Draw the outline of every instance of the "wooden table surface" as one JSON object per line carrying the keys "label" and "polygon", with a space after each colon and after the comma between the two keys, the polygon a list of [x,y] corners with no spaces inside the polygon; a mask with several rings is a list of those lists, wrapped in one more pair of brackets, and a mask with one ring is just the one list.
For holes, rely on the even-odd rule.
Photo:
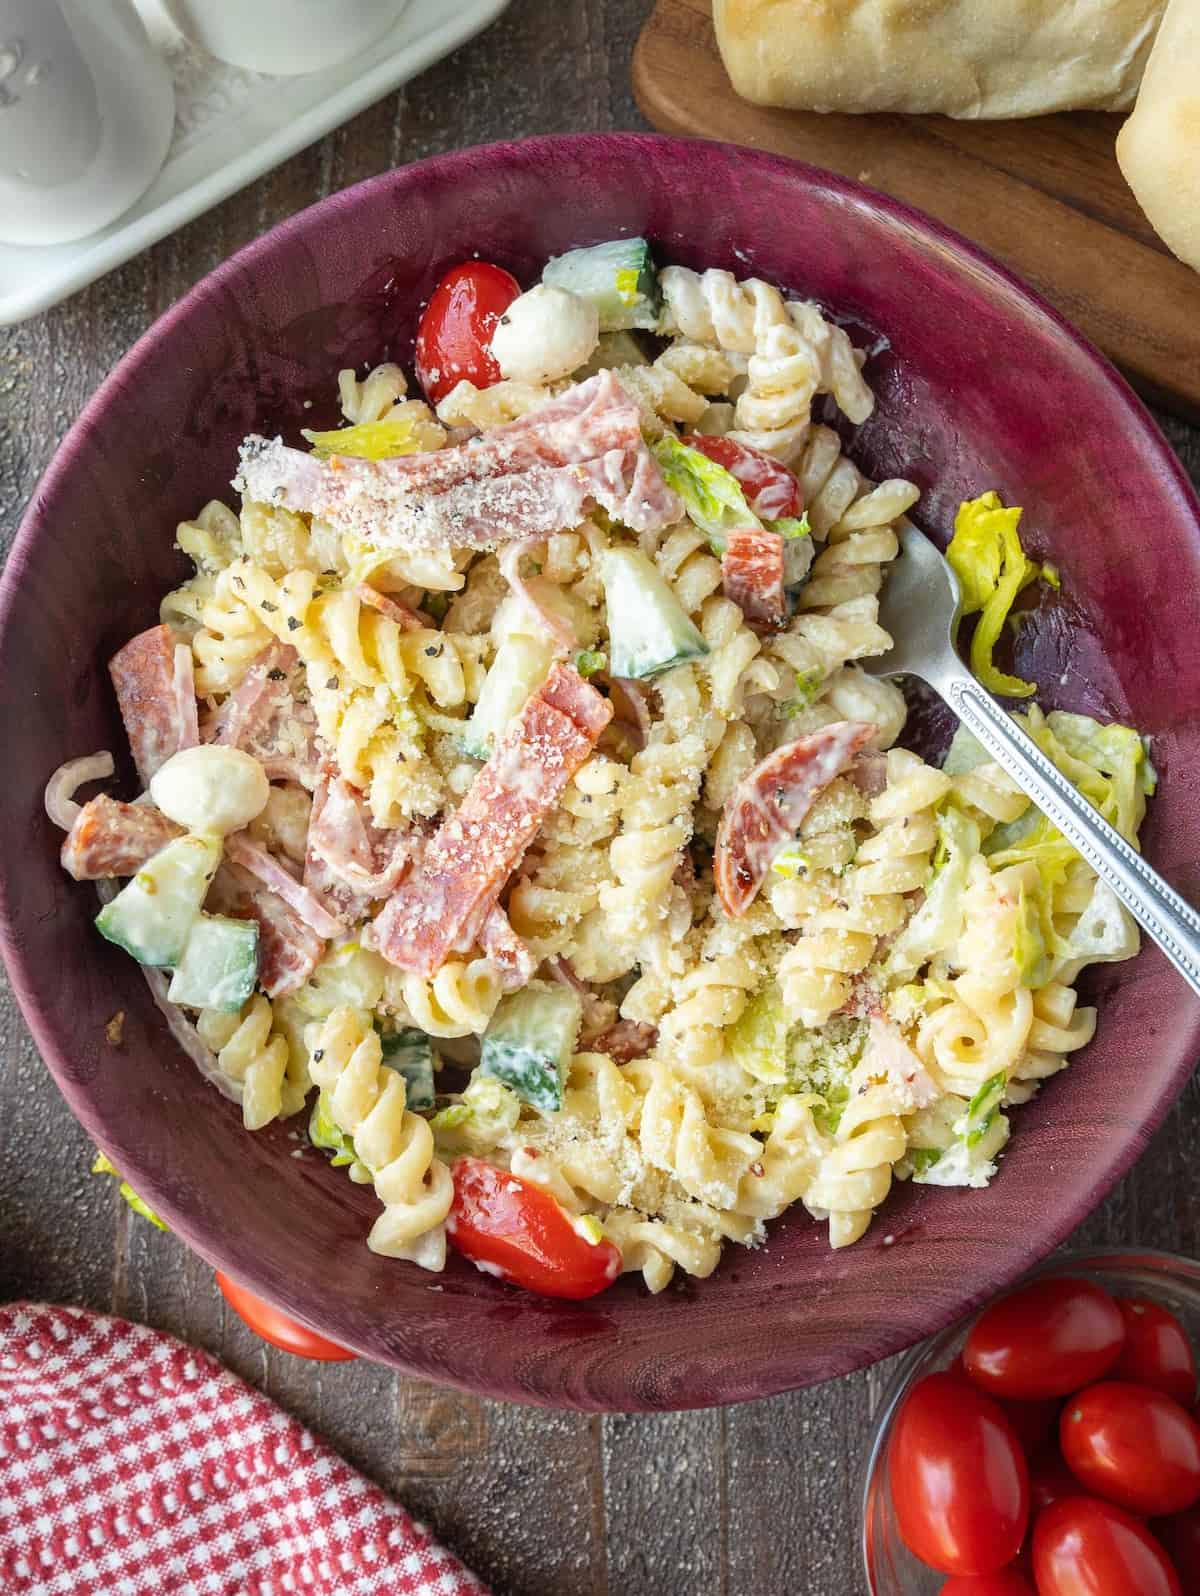
{"label": "wooden table surface", "polygon": [[[711,1596],[772,1591],[794,1596],[847,1596],[864,1588],[857,1551],[859,1474],[872,1407],[889,1373],[887,1365],[805,1392],[721,1411],[642,1417],[588,1417],[478,1401],[362,1364],[316,1366],[265,1349],[224,1307],[205,1264],[128,1212],[111,1182],[89,1178],[91,1148],[51,1083],[6,987],[0,997],[0,1300],[22,1297],[82,1303],[159,1326],[205,1347],[321,1433],[351,1461],[423,1517],[497,1589],[512,1596]],[[0,333],[0,529],[5,545],[58,442],[95,386],[140,333],[193,282],[248,240],[319,197],[393,166],[458,146],[552,131],[642,128],[629,88],[629,55],[651,0],[517,0],[493,29],[410,85],[130,264],[41,318]],[[1192,1252],[1200,1245],[1200,1165],[1194,1156],[1200,1105],[1193,1083],[1135,1170],[1079,1232],[1076,1242],[1136,1243]],[[1200,475],[1200,432],[1163,418],[1168,434],[1195,476]],[[7,779],[41,780],[40,773],[10,772]]]}

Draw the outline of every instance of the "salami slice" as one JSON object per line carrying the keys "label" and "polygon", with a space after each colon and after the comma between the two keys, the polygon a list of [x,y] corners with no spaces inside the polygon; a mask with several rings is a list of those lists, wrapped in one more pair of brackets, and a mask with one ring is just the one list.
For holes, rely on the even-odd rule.
{"label": "salami slice", "polygon": [[716,891],[726,914],[736,918],[745,915],[777,853],[796,833],[820,792],[841,773],[879,728],[870,723],[845,721],[833,724],[778,749],[758,764],[738,785],[725,804],[718,829],[713,864]]}
{"label": "salami slice", "polygon": [[151,804],[131,804],[100,794],[82,807],[64,841],[60,859],[65,870],[76,880],[92,880],[131,876],[173,839],[183,834],[183,829]]}
{"label": "salami slice", "polygon": [[285,901],[236,864],[225,859],[219,868],[209,892],[208,905],[217,912],[255,921],[259,930],[259,983],[270,998],[281,997],[300,990],[324,955],[327,942],[308,926]]}
{"label": "salami slice", "polygon": [[485,956],[499,972],[502,989],[507,992],[516,990],[526,985],[532,979],[537,962],[530,950],[514,931],[504,910],[497,904],[490,912],[484,922],[480,936],[480,946]]}
{"label": "salami slice", "polygon": [[145,788],[163,763],[182,748],[193,745],[196,713],[194,695],[189,708],[185,701],[190,684],[182,671],[177,678],[176,639],[168,627],[159,625],[135,636],[109,661],[109,669],[135,765]]}
{"label": "salami slice", "polygon": [[657,1043],[658,1032],[655,1027],[643,1022],[620,1018],[598,1035],[587,1040],[587,1050],[607,1054],[616,1064],[623,1064],[648,1055]]}
{"label": "salami slice", "polygon": [[399,887],[373,925],[373,941],[388,961],[427,977],[437,972],[452,949],[468,949],[476,942],[506,880],[521,860],[542,821],[591,750],[612,714],[611,705],[570,666],[558,664],[511,724],[456,811],[446,819],[425,850],[420,869]]}
{"label": "salami slice", "polygon": [[725,551],[721,557],[724,595],[740,607],[748,624],[758,632],[777,631],[784,623],[788,614],[784,583],[784,539],[779,533],[756,528],[737,528],[728,533]]}

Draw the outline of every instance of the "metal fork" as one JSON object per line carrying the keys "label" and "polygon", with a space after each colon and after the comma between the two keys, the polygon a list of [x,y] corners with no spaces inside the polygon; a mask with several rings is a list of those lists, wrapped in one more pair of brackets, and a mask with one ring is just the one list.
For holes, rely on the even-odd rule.
{"label": "metal fork", "polygon": [[906,520],[899,525],[900,555],[887,574],[880,604],[879,623],[894,636],[894,647],[885,655],[865,663],[873,675],[914,675],[934,689],[987,750],[1114,892],[1192,987],[1200,995],[1200,915],[1110,826],[964,667],[954,646],[961,610],[960,586],[951,567],[931,540]]}

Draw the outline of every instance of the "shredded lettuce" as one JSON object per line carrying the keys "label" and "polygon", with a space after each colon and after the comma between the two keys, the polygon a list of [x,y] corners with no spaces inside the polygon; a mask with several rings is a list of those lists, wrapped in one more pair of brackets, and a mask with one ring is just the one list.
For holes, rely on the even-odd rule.
{"label": "shredded lettuce", "polygon": [[776,854],[772,861],[771,868],[773,873],[787,880],[799,879],[807,875],[811,867],[810,857],[804,852],[803,844],[797,841],[786,845]]}
{"label": "shredded lettuce", "polygon": [[1005,508],[995,491],[962,503],[956,517],[954,535],[947,550],[947,558],[960,583],[963,615],[980,614],[970,650],[971,669],[982,685],[1000,696],[1029,697],[1036,691],[1035,685],[1001,671],[993,662],[994,648],[1018,594],[1041,574],[1041,568],[1026,558],[1018,535],[1021,507]]}
{"label": "shredded lettuce", "polygon": [[410,410],[400,407],[385,419],[326,431],[303,430],[303,436],[323,458],[335,455],[372,460],[380,460],[436,448],[443,434],[431,426],[431,419],[422,404]]}
{"label": "shredded lettuce", "polygon": [[91,1173],[109,1175],[116,1178],[120,1195],[133,1211],[159,1229],[165,1231],[169,1228],[165,1223],[121,1176],[119,1172],[103,1152],[97,1151],[96,1157],[91,1167]]}
{"label": "shredded lettuce", "polygon": [[699,451],[685,445],[673,433],[667,433],[653,444],[652,449],[667,483],[683,500],[687,515],[708,537],[713,551],[719,554],[724,551],[727,532],[742,527],[760,527],[762,523],[749,507],[740,484],[728,470]]}
{"label": "shredded lettuce", "polygon": [[929,1147],[910,1147],[905,1155],[912,1172],[914,1179],[920,1182],[920,1177],[926,1173],[930,1167],[942,1157],[945,1149]]}
{"label": "shredded lettuce", "polygon": [[768,530],[777,532],[788,542],[800,538],[811,538],[811,527],[806,510],[799,518],[787,517],[764,521],[763,524]]}
{"label": "shredded lettuce", "polygon": [[442,1109],[429,1120],[439,1146],[448,1151],[483,1150],[494,1146],[516,1128],[521,1109],[520,1100],[512,1090],[498,1079],[476,1072],[457,1101]]}
{"label": "shredded lettuce", "polygon": [[310,1116],[308,1131],[310,1141],[314,1147],[332,1154],[331,1163],[337,1167],[356,1164],[358,1161],[352,1138],[346,1135],[335,1122],[329,1110],[326,1092],[322,1091],[318,1095]]}
{"label": "shredded lettuce", "polygon": [[888,959],[887,972],[894,979],[909,979],[929,959],[953,945],[962,930],[963,904],[970,860],[980,849],[980,828],[957,803],[948,800],[937,815],[937,844],[933,861],[933,872],[923,902],[895,942]]}
{"label": "shredded lettuce", "polygon": [[820,668],[813,668],[808,670],[794,672],[797,696],[780,704],[776,712],[779,718],[792,719],[804,712],[814,702],[824,679]]}
{"label": "shredded lettuce", "polygon": [[999,1111],[1007,1085],[1007,1072],[1002,1070],[990,1076],[969,1100],[965,1114],[955,1125],[956,1134],[961,1136],[968,1147],[974,1147],[982,1140]]}
{"label": "shredded lettuce", "polygon": [[787,1066],[789,1026],[784,1014],[781,996],[777,984],[771,984],[761,990],[749,1003],[741,1016],[729,1030],[727,1038],[732,1056],[750,1076],[765,1083],[782,1083],[788,1080]]}
{"label": "shredded lettuce", "polygon": [[574,662],[576,670],[585,678],[589,677],[606,668],[607,662],[607,656],[604,652],[585,649],[578,652]]}

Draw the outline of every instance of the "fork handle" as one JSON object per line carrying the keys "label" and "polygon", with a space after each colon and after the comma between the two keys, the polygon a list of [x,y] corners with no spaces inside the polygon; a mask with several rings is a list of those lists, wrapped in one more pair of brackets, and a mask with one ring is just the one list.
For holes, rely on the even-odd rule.
{"label": "fork handle", "polygon": [[1200,916],[1088,802],[988,693],[971,677],[957,672],[937,683],[948,704],[989,753],[1021,787],[1114,892],[1196,992],[1200,995]]}

